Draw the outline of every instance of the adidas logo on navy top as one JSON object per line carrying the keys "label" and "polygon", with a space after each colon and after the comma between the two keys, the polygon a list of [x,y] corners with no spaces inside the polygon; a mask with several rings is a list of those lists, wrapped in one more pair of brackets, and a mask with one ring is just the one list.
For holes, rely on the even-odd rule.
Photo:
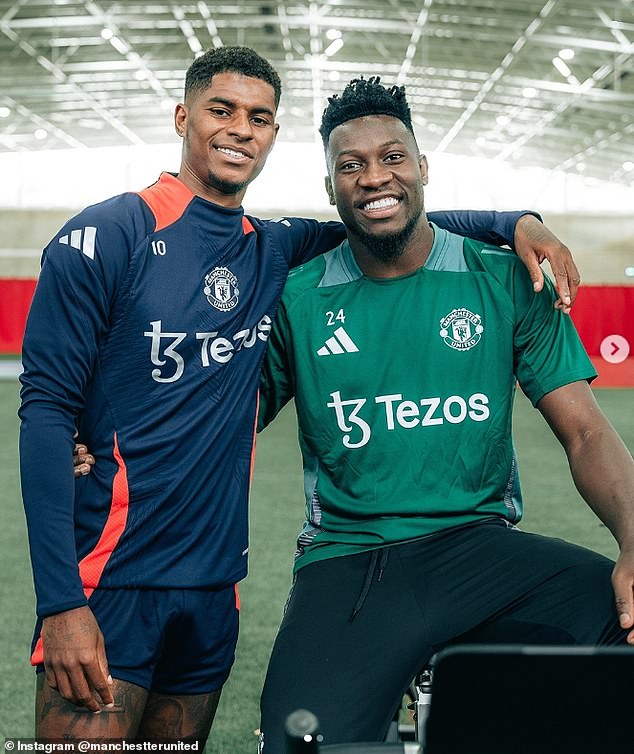
{"label": "adidas logo on navy top", "polygon": [[90,226],[84,228],[71,231],[72,232],[57,239],[60,244],[68,245],[80,251],[88,257],[94,260],[95,250],[96,227]]}
{"label": "adidas logo on navy top", "polygon": [[325,345],[320,348],[316,353],[320,356],[324,356],[337,354],[358,352],[359,349],[344,329],[343,327],[339,327],[334,331],[333,336],[327,339]]}

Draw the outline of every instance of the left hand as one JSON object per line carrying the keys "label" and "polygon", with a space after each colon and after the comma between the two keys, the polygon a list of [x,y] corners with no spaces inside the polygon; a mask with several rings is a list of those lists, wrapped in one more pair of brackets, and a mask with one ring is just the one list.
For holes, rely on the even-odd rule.
{"label": "left hand", "polygon": [[612,583],[614,592],[616,609],[622,629],[631,629],[627,636],[627,643],[634,646],[634,549],[622,549],[612,574]]}
{"label": "left hand", "polygon": [[547,259],[555,276],[555,286],[560,298],[556,301],[555,307],[565,313],[569,313],[576,297],[580,279],[580,275],[569,248],[564,244],[544,225],[533,215],[525,214],[518,221],[515,228],[514,245],[517,254],[525,265],[533,282],[535,292],[541,291],[544,283],[544,275],[540,265],[543,260]]}

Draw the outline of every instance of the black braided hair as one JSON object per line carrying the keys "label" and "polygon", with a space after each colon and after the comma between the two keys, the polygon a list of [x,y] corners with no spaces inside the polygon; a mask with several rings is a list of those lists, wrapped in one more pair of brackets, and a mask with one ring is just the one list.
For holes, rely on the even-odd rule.
{"label": "black braided hair", "polygon": [[327,147],[330,134],[334,128],[352,119],[370,115],[389,115],[401,120],[406,127],[414,134],[410,109],[406,98],[404,86],[394,85],[388,88],[380,84],[380,76],[372,76],[367,80],[363,78],[351,80],[340,95],[331,96],[323,113],[319,130],[325,149]]}

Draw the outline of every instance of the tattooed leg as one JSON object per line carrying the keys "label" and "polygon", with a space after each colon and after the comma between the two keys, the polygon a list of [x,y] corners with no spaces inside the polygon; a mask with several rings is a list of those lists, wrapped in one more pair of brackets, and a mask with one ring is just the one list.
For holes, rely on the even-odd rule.
{"label": "tattooed leg", "polygon": [[46,682],[44,672],[37,675],[35,735],[39,739],[52,739],[89,740],[133,738],[139,726],[148,696],[147,690],[133,684],[115,679],[112,687],[115,705],[111,708],[103,708],[98,714],[77,706],[65,699]]}
{"label": "tattooed leg", "polygon": [[186,740],[199,742],[199,752],[203,751],[215,715],[222,689],[208,694],[175,696],[151,693],[136,736],[143,740],[165,741]]}

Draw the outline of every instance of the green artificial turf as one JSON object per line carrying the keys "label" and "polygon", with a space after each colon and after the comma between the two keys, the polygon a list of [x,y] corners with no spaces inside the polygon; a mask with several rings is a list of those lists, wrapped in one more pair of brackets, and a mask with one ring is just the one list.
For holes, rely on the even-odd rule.
{"label": "green artificial turf", "polygon": [[[208,754],[247,754],[256,750],[255,731],[258,725],[258,699],[268,656],[289,588],[294,542],[303,516],[303,491],[293,409],[289,408],[258,438],[258,451],[251,501],[251,528],[250,575],[240,586],[241,604],[241,630],[236,663],[222,698],[207,750]],[[2,516],[0,530],[0,736],[25,737],[32,735],[33,674],[28,664],[29,645],[33,623],[34,603],[24,521],[19,494],[17,450],[17,380],[0,381],[0,509]],[[519,394],[516,402],[515,435],[526,511],[523,528],[570,539],[612,556],[617,552],[611,537],[581,500],[572,483],[564,453],[538,412]],[[634,450],[634,390],[599,390],[596,397],[630,448]]]}

